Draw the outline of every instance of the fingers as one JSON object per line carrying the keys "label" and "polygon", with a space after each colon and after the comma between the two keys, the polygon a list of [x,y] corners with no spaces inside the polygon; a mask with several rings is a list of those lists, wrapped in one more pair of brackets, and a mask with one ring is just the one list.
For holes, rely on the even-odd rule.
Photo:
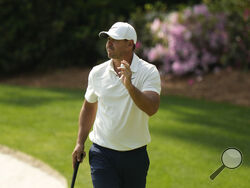
{"label": "fingers", "polygon": [[81,162],[82,158],[81,157],[82,153],[77,153],[77,161],[80,162]]}
{"label": "fingers", "polygon": [[130,66],[128,62],[124,60],[122,60],[121,63],[121,65],[125,66],[125,68],[130,68]]}
{"label": "fingers", "polygon": [[84,157],[86,156],[86,153],[84,151],[82,152],[77,153],[77,160],[78,162],[82,162]]}
{"label": "fingers", "polygon": [[120,71],[118,74],[120,75],[118,76],[124,75],[126,77],[130,77],[132,74],[130,68],[130,66],[128,62],[124,60],[122,60],[121,63],[120,67],[118,67],[119,72]]}
{"label": "fingers", "polygon": [[72,168],[74,168],[76,164],[77,160],[75,151],[74,153],[73,151],[72,158]]}
{"label": "fingers", "polygon": [[83,158],[83,153],[73,153],[72,158],[72,167],[75,168],[77,162],[80,163],[82,162],[84,157]]}
{"label": "fingers", "polygon": [[72,167],[74,168],[77,162],[80,162],[81,163],[86,155],[86,154],[83,149],[82,149],[78,147],[76,147],[72,154]]}
{"label": "fingers", "polygon": [[127,61],[123,60],[122,59],[120,67],[117,67],[119,71],[118,72],[119,78],[127,89],[131,87],[132,84],[131,80],[132,74],[129,63]]}

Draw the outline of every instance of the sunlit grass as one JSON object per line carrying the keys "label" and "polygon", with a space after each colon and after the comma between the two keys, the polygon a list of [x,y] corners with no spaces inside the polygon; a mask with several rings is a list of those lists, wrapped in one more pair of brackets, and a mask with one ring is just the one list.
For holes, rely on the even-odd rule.
{"label": "sunlit grass", "polygon": [[[227,187],[247,188],[250,181],[250,147],[250,108],[230,105],[229,104],[217,103],[172,96],[161,97],[161,104],[159,112],[150,119],[150,128],[152,140],[148,147],[148,151],[150,156],[150,167],[147,182],[147,188],[204,188],[209,187],[218,188]],[[29,154],[47,163],[65,176],[70,184],[72,174],[71,161],[71,154],[75,144],[77,133],[79,111],[81,107],[85,92],[78,90],[54,89],[42,89],[23,87],[0,85],[0,144],[16,149]],[[235,146],[243,152],[244,158],[243,165],[239,168],[235,170],[225,169],[213,182],[208,177],[221,165],[220,156],[224,149],[231,146]],[[92,188],[88,161],[88,157],[80,167],[76,183],[76,187]],[[86,147],[88,151],[91,143],[88,141]]]}

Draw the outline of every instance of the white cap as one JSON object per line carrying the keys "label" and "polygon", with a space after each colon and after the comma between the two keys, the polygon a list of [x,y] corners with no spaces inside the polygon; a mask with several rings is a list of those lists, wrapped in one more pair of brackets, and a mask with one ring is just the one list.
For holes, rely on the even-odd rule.
{"label": "white cap", "polygon": [[135,29],[130,24],[123,22],[117,22],[108,30],[110,31],[103,31],[99,33],[100,38],[101,37],[103,37],[107,36],[107,35],[116,40],[122,40],[126,39],[129,40],[133,40],[135,45],[137,41],[137,35]]}

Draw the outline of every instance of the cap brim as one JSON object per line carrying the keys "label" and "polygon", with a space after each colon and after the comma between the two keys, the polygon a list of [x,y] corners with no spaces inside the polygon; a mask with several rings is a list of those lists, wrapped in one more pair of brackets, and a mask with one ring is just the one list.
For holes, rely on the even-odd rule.
{"label": "cap brim", "polygon": [[108,32],[103,31],[98,34],[100,36],[98,37],[106,38],[110,35],[107,34]]}
{"label": "cap brim", "polygon": [[101,37],[105,38],[110,37],[116,40],[122,40],[125,38],[121,38],[116,35],[115,34],[110,32],[103,31],[99,33],[99,37]]}

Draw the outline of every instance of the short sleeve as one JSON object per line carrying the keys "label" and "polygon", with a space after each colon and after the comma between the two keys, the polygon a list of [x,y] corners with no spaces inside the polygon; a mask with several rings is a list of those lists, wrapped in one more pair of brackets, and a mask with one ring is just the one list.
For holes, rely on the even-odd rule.
{"label": "short sleeve", "polygon": [[92,77],[94,77],[94,73],[93,69],[92,69],[89,74],[88,79],[88,86],[85,94],[85,98],[88,102],[93,103],[97,101],[97,95],[95,94],[94,85],[94,81],[93,83],[94,78]]}
{"label": "short sleeve", "polygon": [[142,91],[153,91],[159,94],[160,94],[161,90],[161,82],[160,75],[156,67],[154,66],[151,68],[150,68],[147,74],[145,81],[144,80]]}

